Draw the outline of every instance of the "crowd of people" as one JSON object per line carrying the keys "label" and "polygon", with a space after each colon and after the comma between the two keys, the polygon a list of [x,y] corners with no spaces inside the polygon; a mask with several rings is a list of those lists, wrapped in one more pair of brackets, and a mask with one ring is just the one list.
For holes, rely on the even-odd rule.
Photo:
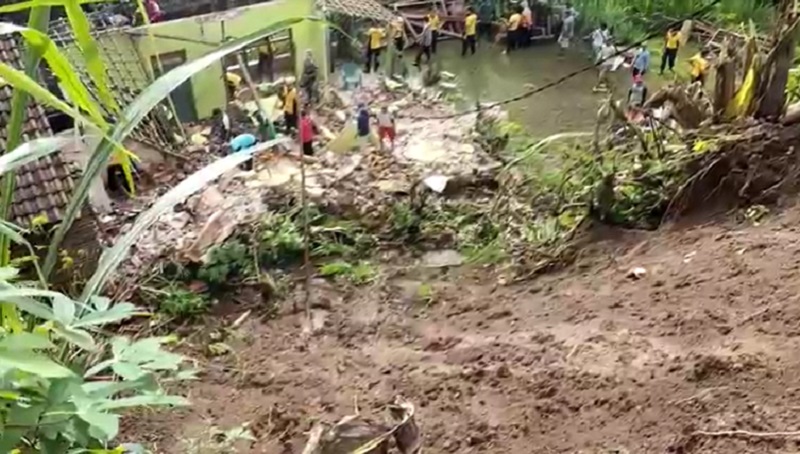
{"label": "crowd of people", "polygon": [[[300,95],[293,81],[286,81],[279,95],[282,107],[285,132],[296,136],[302,146],[303,154],[314,155],[314,141],[319,130],[311,117],[308,107],[316,96],[306,83],[300,83],[304,93]],[[403,16],[398,16],[385,27],[375,22],[366,32],[365,70],[368,74],[379,70],[382,50],[388,45],[393,46],[400,58],[411,43],[406,33],[407,25]],[[611,28],[604,22],[583,39],[590,43],[593,58],[598,68],[598,80],[593,92],[608,92],[610,73],[618,69],[624,58],[617,49]],[[628,112],[632,119],[641,119],[648,92],[646,81],[652,64],[651,50],[646,42],[641,42],[630,56],[631,82],[627,98]],[[376,125],[382,149],[385,143],[393,149],[396,136],[395,115],[385,108],[374,114],[361,102],[355,114],[356,135],[359,146],[366,144],[372,135],[372,124]],[[534,21],[530,10],[517,5],[504,22],[506,35],[505,54],[529,45]],[[418,67],[424,62],[428,63],[437,52],[444,21],[434,7],[424,18],[424,25],[417,38],[417,49],[413,64]],[[464,57],[476,54],[483,21],[472,7],[467,7],[456,30],[461,30],[461,53]],[[684,40],[679,29],[671,28],[665,32],[659,72],[662,76],[667,71],[675,73],[679,58],[679,51]],[[258,143],[259,138],[249,132],[234,134],[225,113],[217,108],[214,115],[225,139],[229,142],[229,151],[234,152],[249,148]],[[577,11],[566,3],[562,13],[558,42],[563,55],[575,40]],[[692,83],[704,84],[710,66],[707,51],[701,51],[686,60],[690,67]],[[231,97],[235,97],[235,89],[241,82],[241,76],[229,73],[225,75]],[[265,119],[259,129],[260,140],[274,139],[275,133],[265,126]],[[316,65],[306,65],[314,70],[304,71],[303,80],[316,79],[305,73],[316,73]],[[301,95],[307,101],[303,108],[299,107]],[[253,163],[247,163],[244,168],[250,168]]]}
{"label": "crowd of people", "polygon": [[[592,91],[599,92],[608,92],[609,73],[615,70],[624,59],[615,45],[611,30],[606,23],[601,23],[587,38],[591,42],[592,54],[598,68],[598,82]],[[645,79],[650,70],[652,57],[650,48],[647,42],[640,42],[630,57],[631,81],[627,101],[630,116],[634,118],[641,118],[641,109],[647,98],[648,91]],[[675,74],[680,48],[684,40],[680,30],[670,27],[666,32],[664,36],[659,75],[663,76],[668,71]],[[710,67],[708,50],[704,49],[687,59],[692,83],[704,84]],[[574,13],[568,11],[559,41],[562,49],[568,48],[574,33],[572,24]]]}

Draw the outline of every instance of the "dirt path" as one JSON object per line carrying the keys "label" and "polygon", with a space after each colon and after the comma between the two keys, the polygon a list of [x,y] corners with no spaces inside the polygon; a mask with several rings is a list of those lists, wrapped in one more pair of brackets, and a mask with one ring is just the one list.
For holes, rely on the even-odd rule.
{"label": "dirt path", "polygon": [[[377,411],[399,393],[416,404],[428,452],[547,453],[673,452],[678,453],[798,452],[796,442],[690,435],[697,430],[792,431],[800,428],[800,303],[800,209],[795,208],[757,227],[709,225],[650,234],[625,234],[625,241],[606,241],[584,255],[571,270],[522,285],[503,286],[480,270],[461,270],[435,276],[415,270],[397,273],[387,282],[351,293],[324,292],[330,310],[314,310],[325,326],[312,337],[302,335],[302,316],[285,315],[264,324],[254,319],[244,325],[235,355],[212,361],[189,393],[195,406],[183,413],[147,416],[130,421],[126,432],[162,452],[179,452],[175,440],[198,435],[212,425],[227,427],[249,422],[259,441],[250,448],[253,453],[301,452],[306,432],[317,418],[333,421],[353,412],[354,401],[363,412]],[[436,297],[432,305],[423,304],[413,295],[420,282],[431,283]],[[627,277],[629,268],[644,267],[648,274],[638,281]]]}

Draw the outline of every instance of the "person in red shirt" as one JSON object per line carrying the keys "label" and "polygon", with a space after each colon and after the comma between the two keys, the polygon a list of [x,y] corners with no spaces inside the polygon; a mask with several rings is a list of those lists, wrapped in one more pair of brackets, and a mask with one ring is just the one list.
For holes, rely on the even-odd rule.
{"label": "person in red shirt", "polygon": [[303,110],[301,113],[299,136],[302,146],[303,154],[307,156],[311,156],[314,154],[313,143],[315,136],[318,132],[318,128],[307,111]]}
{"label": "person in red shirt", "polygon": [[144,4],[147,16],[150,23],[160,22],[163,18],[163,14],[159,5],[155,0],[145,0],[145,4]]}

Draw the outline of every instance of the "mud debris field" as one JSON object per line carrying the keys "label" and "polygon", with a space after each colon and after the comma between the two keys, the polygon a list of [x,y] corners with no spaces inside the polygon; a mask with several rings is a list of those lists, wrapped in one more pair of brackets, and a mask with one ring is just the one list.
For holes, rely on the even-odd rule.
{"label": "mud debris field", "polygon": [[[335,421],[357,408],[377,414],[397,394],[417,404],[417,420],[424,433],[426,452],[545,453],[689,453],[798,452],[797,436],[750,436],[746,432],[792,432],[800,423],[800,341],[800,305],[796,304],[800,288],[800,208],[794,206],[759,226],[717,223],[675,227],[656,233],[610,232],[569,269],[525,284],[503,285],[503,278],[478,269],[424,270],[414,266],[382,270],[389,278],[368,288],[343,292],[319,283],[314,299],[314,334],[304,333],[304,314],[283,314],[265,323],[252,316],[241,327],[236,353],[206,363],[203,378],[188,389],[194,405],[184,412],[141,415],[130,420],[125,432],[163,452],[178,452],[179,442],[213,426],[229,427],[248,422],[257,439],[242,452],[263,453],[300,452],[314,420]],[[431,286],[431,297],[420,302],[414,287]],[[632,267],[643,267],[647,273],[638,280],[628,275]]]}

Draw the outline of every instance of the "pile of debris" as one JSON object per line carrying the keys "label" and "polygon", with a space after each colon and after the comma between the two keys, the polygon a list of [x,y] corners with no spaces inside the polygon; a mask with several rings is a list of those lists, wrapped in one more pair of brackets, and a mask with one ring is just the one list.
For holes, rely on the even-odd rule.
{"label": "pile of debris", "polygon": [[[161,219],[141,237],[117,277],[117,292],[128,296],[138,280],[159,262],[186,263],[201,263],[210,249],[226,240],[240,225],[249,225],[271,210],[285,209],[287,204],[297,205],[300,200],[302,173],[305,172],[305,191],[309,201],[329,213],[336,213],[376,225],[386,220],[385,213],[400,195],[409,195],[419,186],[433,192],[444,193],[495,172],[501,165],[477,146],[477,114],[457,115],[453,106],[443,100],[439,89],[397,87],[380,80],[369,80],[356,94],[328,90],[321,105],[314,112],[315,122],[325,131],[335,131],[319,134],[318,155],[301,159],[298,152],[279,153],[257,156],[253,171],[236,170],[225,175]],[[389,150],[389,144],[378,144],[376,136],[370,145],[358,147],[355,142],[354,104],[367,99],[372,110],[386,107],[401,114],[397,120],[397,139],[393,150]],[[118,221],[133,222],[133,216],[187,175],[180,170],[169,179],[162,178],[163,185],[131,202],[130,217],[117,216],[117,222],[107,222],[108,231],[121,235],[131,226]],[[191,165],[216,160],[210,140],[204,150],[192,152],[201,155]],[[441,117],[451,115],[448,119],[424,120],[412,118],[421,115]],[[501,117],[499,110],[481,113]]]}

